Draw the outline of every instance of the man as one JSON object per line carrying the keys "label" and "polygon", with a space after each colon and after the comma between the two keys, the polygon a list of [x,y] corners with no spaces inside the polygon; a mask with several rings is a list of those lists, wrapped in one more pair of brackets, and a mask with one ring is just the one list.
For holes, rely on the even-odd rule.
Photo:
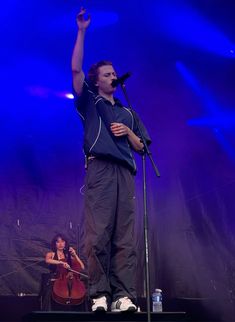
{"label": "man", "polygon": [[[72,57],[72,68],[75,105],[81,117],[84,127],[84,150],[87,161],[87,172],[85,182],[85,232],[86,236],[85,245],[90,282],[89,294],[92,300],[92,311],[102,310],[107,312],[109,300],[112,300],[111,311],[137,311],[134,302],[136,298],[135,283],[136,257],[134,241],[134,175],[136,171],[136,166],[131,150],[142,152],[144,146],[140,139],[136,122],[131,112],[120,103],[113,95],[116,89],[112,85],[113,80],[118,79],[111,62],[105,61],[92,65],[88,74],[88,80],[86,80],[82,69],[85,33],[90,23],[90,17],[85,18],[85,9],[82,8],[77,17],[78,33]],[[148,143],[151,142],[142,123],[136,114],[137,121],[143,132]]]}

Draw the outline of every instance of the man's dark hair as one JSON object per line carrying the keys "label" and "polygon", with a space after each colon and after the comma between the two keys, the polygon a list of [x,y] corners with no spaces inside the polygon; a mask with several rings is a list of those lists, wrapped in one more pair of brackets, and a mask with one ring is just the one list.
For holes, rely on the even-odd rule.
{"label": "man's dark hair", "polygon": [[98,77],[98,73],[99,73],[98,69],[103,66],[108,66],[108,65],[112,66],[113,65],[111,61],[110,61],[103,60],[96,63],[91,66],[88,72],[88,78],[89,84],[93,90],[97,92],[97,86],[95,84],[97,83]]}

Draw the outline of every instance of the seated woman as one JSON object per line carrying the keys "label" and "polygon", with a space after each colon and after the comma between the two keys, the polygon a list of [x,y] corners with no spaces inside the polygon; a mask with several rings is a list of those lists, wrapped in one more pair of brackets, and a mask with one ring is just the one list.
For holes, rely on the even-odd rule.
{"label": "seated woman", "polygon": [[76,251],[71,247],[69,245],[68,241],[65,236],[61,234],[58,234],[52,239],[51,246],[52,251],[48,252],[46,255],[45,260],[47,264],[53,265],[52,267],[51,267],[54,272],[56,269],[55,265],[61,265],[65,268],[67,269],[71,267],[71,261],[72,259],[76,261],[80,266],[82,270],[84,269],[84,265],[83,263],[76,253]]}
{"label": "seated woman", "polygon": [[[79,276],[79,272],[84,269],[84,264],[81,259],[77,255],[75,250],[70,246],[66,237],[62,234],[58,234],[52,239],[51,246],[51,251],[47,253],[45,257],[45,262],[49,265],[50,271],[49,278],[47,276],[47,282],[43,281],[43,285],[41,295],[41,306],[42,310],[53,310],[53,305],[57,309],[59,307],[52,304],[55,302],[64,305],[71,304],[69,305],[79,304],[83,302],[85,295],[85,289],[84,284],[80,281]],[[73,273],[69,271],[72,269]]]}

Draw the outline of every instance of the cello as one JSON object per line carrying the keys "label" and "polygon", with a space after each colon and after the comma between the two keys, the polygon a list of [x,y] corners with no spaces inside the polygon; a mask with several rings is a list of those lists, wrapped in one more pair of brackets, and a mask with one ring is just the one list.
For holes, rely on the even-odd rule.
{"label": "cello", "polygon": [[76,259],[71,257],[69,250],[65,254],[65,258],[60,261],[67,262],[70,266],[70,268],[64,268],[62,264],[57,268],[56,277],[53,284],[52,293],[52,297],[54,301],[60,304],[65,305],[77,305],[81,304],[84,300],[86,295],[86,289],[84,283],[80,279],[80,275],[87,277],[85,274],[80,273],[81,267],[79,263]]}

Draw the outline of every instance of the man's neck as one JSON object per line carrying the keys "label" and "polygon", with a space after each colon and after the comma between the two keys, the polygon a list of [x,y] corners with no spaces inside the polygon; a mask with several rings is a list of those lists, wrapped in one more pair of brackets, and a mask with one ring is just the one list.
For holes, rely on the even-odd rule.
{"label": "man's neck", "polygon": [[103,97],[112,103],[113,106],[115,104],[115,100],[114,99],[113,94],[108,94],[101,91],[99,91],[99,95]]}

